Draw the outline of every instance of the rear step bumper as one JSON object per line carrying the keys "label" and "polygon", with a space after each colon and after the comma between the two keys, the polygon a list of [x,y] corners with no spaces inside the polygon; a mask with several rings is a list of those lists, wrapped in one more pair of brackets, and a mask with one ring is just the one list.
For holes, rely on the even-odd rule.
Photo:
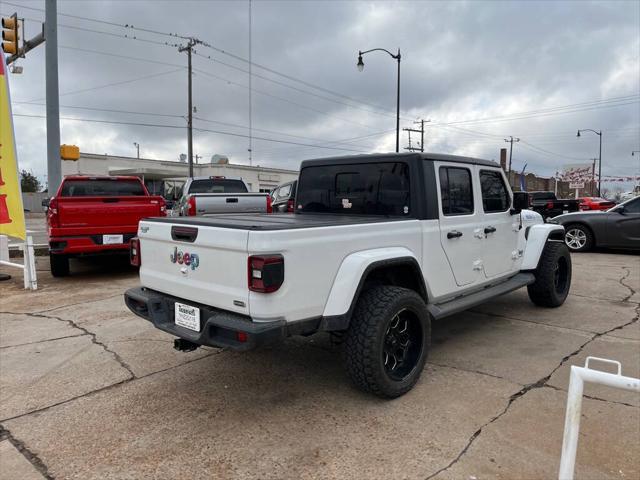
{"label": "rear step bumper", "polygon": [[[155,327],[183,339],[196,344],[240,351],[250,350],[260,345],[271,343],[283,339],[287,334],[286,322],[284,320],[261,323],[253,322],[249,317],[199,304],[168,295],[142,287],[138,287],[127,290],[124,295],[125,303],[133,313],[153,323]],[[185,303],[200,308],[201,328],[199,332],[190,330],[175,324],[174,315],[174,306],[176,301]]]}

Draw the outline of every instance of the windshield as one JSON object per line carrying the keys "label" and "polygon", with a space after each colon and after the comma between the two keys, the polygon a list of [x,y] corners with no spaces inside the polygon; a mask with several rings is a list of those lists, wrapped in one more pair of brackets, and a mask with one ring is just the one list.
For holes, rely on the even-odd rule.
{"label": "windshield", "polygon": [[139,180],[98,179],[68,180],[64,181],[61,193],[61,197],[96,196],[142,196],[147,194]]}
{"label": "windshield", "polygon": [[247,188],[242,180],[220,179],[203,179],[199,180],[194,180],[189,187],[189,193],[247,193]]}
{"label": "windshield", "polygon": [[407,216],[410,212],[409,167],[404,162],[385,163],[347,164],[307,167],[302,170],[297,191],[297,212],[349,214]]}

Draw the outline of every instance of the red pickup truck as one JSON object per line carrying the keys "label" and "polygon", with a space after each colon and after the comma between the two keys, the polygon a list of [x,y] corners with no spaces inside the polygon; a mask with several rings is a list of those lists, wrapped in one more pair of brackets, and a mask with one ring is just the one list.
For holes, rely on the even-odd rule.
{"label": "red pickup truck", "polygon": [[139,221],[143,218],[150,217],[166,216],[166,201],[160,196],[151,196],[139,178],[131,176],[67,176],[63,180],[55,196],[48,200],[47,217],[51,271],[53,276],[58,277],[69,275],[69,257],[109,253],[127,253],[129,248],[129,240],[136,235]]}

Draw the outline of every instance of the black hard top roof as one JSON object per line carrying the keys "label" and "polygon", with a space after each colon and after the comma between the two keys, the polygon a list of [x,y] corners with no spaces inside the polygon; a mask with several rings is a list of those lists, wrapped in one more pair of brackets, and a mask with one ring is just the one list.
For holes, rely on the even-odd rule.
{"label": "black hard top roof", "polygon": [[426,160],[461,163],[487,166],[494,167],[501,167],[497,162],[469,157],[432,153],[391,153],[377,154],[367,154],[330,157],[303,161],[301,165],[301,169],[311,166],[362,163],[399,160],[405,161]]}

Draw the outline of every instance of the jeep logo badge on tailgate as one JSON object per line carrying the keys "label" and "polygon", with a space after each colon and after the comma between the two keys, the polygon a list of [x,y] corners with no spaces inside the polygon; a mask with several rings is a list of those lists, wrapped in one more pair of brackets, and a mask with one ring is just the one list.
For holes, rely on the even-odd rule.
{"label": "jeep logo badge on tailgate", "polygon": [[174,252],[170,255],[170,259],[171,263],[176,263],[182,265],[190,266],[191,270],[195,270],[199,265],[199,258],[198,254],[179,251],[178,252],[177,247],[174,247]]}

